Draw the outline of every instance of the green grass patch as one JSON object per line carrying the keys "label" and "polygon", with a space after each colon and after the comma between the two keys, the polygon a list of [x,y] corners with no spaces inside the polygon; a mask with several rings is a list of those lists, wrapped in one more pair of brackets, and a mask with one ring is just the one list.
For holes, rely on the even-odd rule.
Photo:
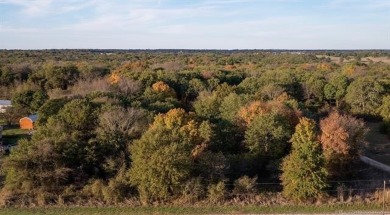
{"label": "green grass patch", "polygon": [[214,206],[184,207],[175,206],[171,207],[167,206],[145,207],[47,207],[25,208],[8,208],[0,210],[0,214],[9,215],[19,215],[42,214],[48,215],[83,214],[99,215],[103,214],[178,214],[241,214],[260,213],[264,214],[279,213],[304,213],[308,214],[317,213],[343,213],[366,212],[382,212],[382,207],[378,204],[335,204],[333,205],[319,205],[321,206],[311,205],[307,206],[301,205],[277,206],[256,206],[252,205],[244,206]]}
{"label": "green grass patch", "polygon": [[9,127],[5,127],[2,133],[3,137],[4,144],[10,145],[14,145],[17,144],[17,141],[23,138],[30,138],[30,136],[28,133],[28,131],[20,129],[19,125],[13,125]]}
{"label": "green grass patch", "polygon": [[10,127],[12,128],[5,129],[3,132],[3,136],[16,136],[23,135],[27,134],[27,131],[19,128],[20,127]]}

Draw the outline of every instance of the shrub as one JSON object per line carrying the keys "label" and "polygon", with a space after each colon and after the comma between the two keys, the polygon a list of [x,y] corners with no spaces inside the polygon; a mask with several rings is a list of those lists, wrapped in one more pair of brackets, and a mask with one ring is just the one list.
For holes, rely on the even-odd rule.
{"label": "shrub", "polygon": [[193,203],[197,201],[198,201],[206,196],[205,188],[203,184],[202,183],[201,178],[197,177],[199,178],[192,178],[186,182],[182,191],[182,193],[181,200],[186,203]]}
{"label": "shrub", "polygon": [[243,176],[236,180],[235,179],[233,193],[235,195],[241,195],[254,194],[257,190],[256,186],[257,176],[252,178],[251,178],[247,176]]}
{"label": "shrub", "polygon": [[214,203],[218,203],[224,200],[226,196],[227,192],[225,183],[222,181],[221,181],[216,184],[211,184],[208,188],[208,198],[210,202]]}

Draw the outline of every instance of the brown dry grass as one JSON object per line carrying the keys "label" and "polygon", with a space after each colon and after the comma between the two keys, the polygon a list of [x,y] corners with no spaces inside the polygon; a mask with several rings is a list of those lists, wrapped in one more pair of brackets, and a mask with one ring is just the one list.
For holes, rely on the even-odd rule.
{"label": "brown dry grass", "polygon": [[367,58],[362,58],[361,61],[366,63],[367,62],[371,62],[369,61],[376,62],[381,62],[390,64],[390,57],[365,57]]}
{"label": "brown dry grass", "polygon": [[[366,57],[361,59],[361,62],[365,63],[376,62],[381,62],[385,63],[390,64],[390,57]],[[330,58],[331,62],[333,63],[340,64],[340,59],[341,57],[328,56],[324,55],[316,55],[317,58]],[[355,60],[354,57],[350,56],[346,58],[344,58],[343,63],[346,63],[351,62]]]}

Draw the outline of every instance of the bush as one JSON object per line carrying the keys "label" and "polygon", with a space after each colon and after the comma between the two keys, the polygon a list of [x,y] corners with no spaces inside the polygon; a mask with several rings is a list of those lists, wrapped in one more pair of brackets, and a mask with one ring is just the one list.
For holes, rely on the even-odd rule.
{"label": "bush", "polygon": [[94,200],[104,202],[108,204],[116,204],[124,201],[127,196],[128,198],[131,191],[131,187],[126,176],[126,169],[123,167],[119,170],[117,175],[106,182],[98,179],[93,181],[88,185],[84,187],[83,191],[85,195],[91,196]]}
{"label": "bush", "polygon": [[252,178],[251,178],[247,176],[243,176],[236,180],[235,179],[233,193],[235,195],[245,195],[257,193],[255,192],[257,191],[256,186],[257,176]]}
{"label": "bush", "polygon": [[192,178],[186,182],[182,191],[181,201],[185,203],[193,203],[200,200],[206,196],[205,188],[203,184],[202,183],[201,178],[197,177],[199,178]]}
{"label": "bush", "polygon": [[217,203],[221,202],[225,199],[227,192],[225,183],[222,181],[221,181],[216,184],[211,184],[208,188],[208,197],[209,201],[213,203]]}
{"label": "bush", "polygon": [[92,197],[95,200],[99,201],[103,201],[103,192],[104,186],[105,186],[103,181],[101,180],[94,180],[89,184],[84,187],[83,192],[85,194]]}

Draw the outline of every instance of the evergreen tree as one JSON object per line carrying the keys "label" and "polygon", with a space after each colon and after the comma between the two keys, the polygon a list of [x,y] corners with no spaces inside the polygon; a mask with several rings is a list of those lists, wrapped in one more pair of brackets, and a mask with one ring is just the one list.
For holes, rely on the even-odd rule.
{"label": "evergreen tree", "polygon": [[284,159],[282,165],[282,169],[283,173],[281,178],[284,189],[283,190],[284,195],[296,201],[302,201],[317,197],[321,194],[321,190],[327,186],[326,182],[327,172],[325,168],[325,160],[321,150],[321,146],[317,139],[317,135],[315,131],[315,121],[306,118],[302,118],[296,128],[296,130],[291,140],[292,144],[292,153]]}

